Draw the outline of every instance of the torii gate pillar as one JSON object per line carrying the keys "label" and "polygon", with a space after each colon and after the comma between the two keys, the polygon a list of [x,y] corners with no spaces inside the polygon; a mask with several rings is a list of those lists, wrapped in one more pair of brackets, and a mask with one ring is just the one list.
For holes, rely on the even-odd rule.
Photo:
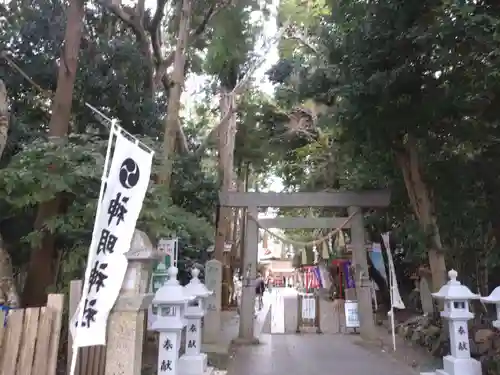
{"label": "torii gate pillar", "polygon": [[[244,258],[242,302],[241,301],[239,336],[237,342],[248,344],[259,343],[254,334],[254,319],[255,281],[257,270],[258,242],[258,224],[250,217],[257,218],[258,214],[258,207],[348,207],[349,214],[358,213],[351,220],[351,234],[354,262],[356,266],[356,288],[360,321],[360,332],[363,338],[370,340],[374,339],[376,335],[371,302],[371,285],[369,281],[368,265],[364,239],[365,233],[361,208],[366,207],[378,208],[388,206],[390,202],[390,190],[373,190],[371,191],[346,191],[307,193],[297,193],[219,192],[219,202],[221,206],[234,207],[247,207],[247,224],[245,236],[245,245]],[[311,224],[317,224],[314,218],[308,218]]]}
{"label": "torii gate pillar", "polygon": [[355,285],[358,304],[358,311],[360,323],[360,333],[363,338],[367,340],[374,340],[376,337],[376,333],[373,315],[372,302],[372,286],[369,277],[369,273],[367,255],[365,245],[365,231],[361,207],[351,206],[347,208],[349,216],[354,215],[351,220],[351,242],[354,265],[355,265]]}
{"label": "torii gate pillar", "polygon": [[239,344],[258,344],[259,340],[254,336],[254,319],[255,297],[255,282],[257,274],[258,250],[258,239],[259,233],[257,224],[251,217],[255,218],[259,216],[257,207],[248,207],[246,211],[247,215],[246,222],[245,236],[244,241],[245,250],[243,254],[243,261],[244,269],[242,270],[243,282],[243,288],[241,296],[240,316],[239,325],[239,331],[238,338],[234,341]]}

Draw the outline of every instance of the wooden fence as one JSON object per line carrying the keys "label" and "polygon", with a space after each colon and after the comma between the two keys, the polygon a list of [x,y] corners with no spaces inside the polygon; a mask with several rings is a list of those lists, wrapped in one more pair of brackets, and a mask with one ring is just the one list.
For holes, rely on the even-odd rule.
{"label": "wooden fence", "polygon": [[[76,365],[75,375],[104,375],[106,362],[106,346],[93,346],[91,347],[87,347],[79,348],[77,364]],[[81,297],[83,285],[82,284],[82,280],[72,280],[70,286],[69,309],[69,320],[72,318],[76,310]],[[68,359],[67,368],[69,373],[71,367],[72,351],[72,339],[68,329]],[[69,321],[68,327],[71,323]]]}
{"label": "wooden fence", "polygon": [[6,324],[2,324],[5,318],[4,312],[0,312],[0,374],[25,375],[55,375],[57,366],[58,350],[61,326],[64,296],[60,294],[53,294],[48,296],[47,306],[39,308],[16,309],[9,312]]}

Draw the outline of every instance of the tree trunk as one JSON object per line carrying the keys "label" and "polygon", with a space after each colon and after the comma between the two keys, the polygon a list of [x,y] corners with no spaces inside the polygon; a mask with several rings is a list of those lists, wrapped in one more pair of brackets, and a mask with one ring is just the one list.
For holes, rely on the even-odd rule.
{"label": "tree trunk", "polygon": [[[236,117],[234,113],[219,129],[218,146],[218,171],[221,190],[227,192],[232,189],[235,139],[236,127]],[[222,308],[226,308],[229,306],[230,260],[230,252],[224,252],[225,239],[230,230],[232,207],[219,207],[219,211],[215,243],[215,256],[223,265],[223,279],[221,297]],[[221,112],[221,118],[224,118],[235,106],[234,95],[230,95],[231,90],[227,88],[222,89],[220,104]]]}
{"label": "tree trunk", "polygon": [[431,190],[426,184],[423,178],[420,162],[418,156],[417,144],[415,140],[412,136],[408,136],[407,140],[403,145],[402,149],[396,152],[396,159],[402,171],[406,188],[411,205],[417,217],[421,227],[427,237],[427,243],[429,263],[432,275],[432,287],[435,292],[447,282],[447,276],[444,253],[436,217],[434,211],[434,204]]}
{"label": "tree trunk", "polygon": [[159,182],[165,185],[170,188],[173,169],[173,163],[175,152],[177,134],[177,130],[179,125],[179,117],[181,96],[185,79],[185,67],[187,42],[189,34],[192,9],[192,0],[183,0],[180,15],[178,36],[175,53],[173,70],[171,78],[171,86],[169,92],[167,114],[165,121],[163,149],[164,155],[163,166],[159,177]]}
{"label": "tree trunk", "polygon": [[[244,208],[235,208],[233,216],[232,237],[231,258],[231,262],[230,266],[231,272],[231,284],[230,282],[232,292],[231,297],[230,306],[236,306],[237,302],[235,293],[234,292],[235,288],[233,279],[234,275],[235,269],[238,268],[241,262],[241,243],[243,242],[243,238]],[[238,192],[245,192],[245,183],[244,176],[241,172],[241,166],[240,164],[237,180],[236,188]]]}
{"label": "tree trunk", "polygon": [[[4,303],[11,307],[18,307],[19,303],[19,297],[13,277],[13,270],[10,256],[5,248],[1,234],[0,235],[0,303]],[[7,141],[10,122],[9,123],[10,118],[7,95],[7,90],[4,83],[0,78],[0,158],[1,158],[5,149]]]}
{"label": "tree trunk", "polygon": [[[240,273],[240,277],[243,272],[244,266],[243,259],[244,261],[245,243],[246,232],[247,216],[247,211],[244,206],[241,210],[241,217],[240,240],[240,255],[239,253],[240,260],[239,265]],[[247,192],[249,187],[250,163],[247,162],[246,167],[244,171],[244,183],[243,192]]]}
{"label": "tree trunk", "polygon": [[3,152],[6,146],[8,136],[9,124],[9,117],[10,117],[8,105],[7,89],[3,81],[0,78],[0,159],[3,154]]}
{"label": "tree trunk", "polygon": [[[59,66],[56,92],[52,104],[52,114],[49,125],[49,135],[54,141],[63,140],[69,130],[74,84],[76,77],[82,32],[85,13],[83,0],[72,0],[68,9],[64,46]],[[35,230],[43,233],[41,244],[33,249],[31,254],[26,281],[23,289],[22,302],[23,306],[41,306],[46,304],[48,287],[54,283],[54,262],[56,254],[54,235],[45,228],[46,220],[59,213],[60,197],[56,197],[52,200],[40,204],[34,226]]]}

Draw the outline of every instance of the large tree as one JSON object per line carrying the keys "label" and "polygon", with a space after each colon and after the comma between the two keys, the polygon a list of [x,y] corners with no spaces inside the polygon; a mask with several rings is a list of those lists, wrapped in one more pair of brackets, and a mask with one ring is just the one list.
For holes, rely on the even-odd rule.
{"label": "large tree", "polygon": [[[487,3],[383,0],[379,2],[358,2],[339,0],[327,3],[315,2],[309,18],[302,16],[300,26],[290,36],[289,44],[283,46],[283,58],[273,70],[273,78],[281,84],[278,93],[285,102],[303,106],[307,98],[325,106],[320,116],[326,120],[333,136],[332,146],[345,145],[342,151],[355,160],[365,159],[372,168],[376,165],[384,166],[385,178],[378,179],[378,187],[396,187],[400,177],[394,175],[392,170],[399,170],[403,178],[407,201],[420,227],[432,272],[434,290],[446,282],[445,255],[451,251],[449,261],[456,261],[457,248],[463,246],[487,249],[491,247],[491,232],[481,229],[482,237],[477,233],[472,236],[476,241],[456,241],[474,230],[457,220],[451,202],[462,202],[480,216],[479,227],[497,226],[495,215],[485,216],[482,200],[487,198],[493,205],[496,200],[487,190],[478,188],[478,181],[484,181],[489,191],[497,182],[478,170],[472,173],[471,164],[490,165],[497,131],[496,125],[498,88],[497,79],[497,37],[493,31],[498,21],[498,9]],[[457,181],[463,170],[470,174]],[[350,169],[350,181],[356,175]]]}
{"label": "large tree", "polygon": [[[161,125],[166,97],[160,93],[170,86],[166,72],[172,63],[168,53],[162,66],[165,72],[158,80],[169,84],[151,92],[152,82],[160,68],[148,69],[151,59],[144,58],[153,40],[150,33],[146,35],[147,49],[142,44],[140,29],[150,25],[151,15],[145,10],[142,19],[137,19],[139,3],[135,8],[105,3],[101,6],[83,7],[83,3],[77,3],[80,19],[73,19],[68,27],[69,37],[64,35],[67,9],[62,3],[38,2],[35,7],[13,0],[0,5],[0,21],[5,32],[0,35],[1,58],[0,75],[7,83],[13,122],[1,163],[2,183],[6,193],[0,197],[2,230],[5,238],[5,247],[13,257],[17,281],[25,284],[25,303],[31,305],[42,304],[50,287],[60,280],[60,270],[70,263],[75,271],[81,268],[84,257],[76,256],[66,260],[67,250],[76,247],[83,251],[91,230],[94,193],[98,190],[94,172],[102,170],[102,145],[108,138],[107,123],[85,106],[87,101],[109,116],[117,118],[125,129],[152,144],[162,156],[155,140],[162,136]],[[199,249],[208,247],[207,222],[197,224],[203,243],[188,230],[196,219],[184,211],[194,212],[208,220],[212,219],[211,204],[214,200],[215,186],[211,175],[205,171],[199,158],[187,156],[174,163],[170,194],[156,186],[148,195],[143,213],[149,234],[155,236],[176,234],[183,237],[184,256],[195,259],[200,256]],[[193,17],[196,27],[188,33],[190,43],[199,43],[208,22],[217,9],[213,4],[208,11],[197,4]],[[82,21],[85,26],[79,55],[77,31],[82,30]],[[76,207],[85,207],[85,216],[75,220]],[[51,149],[56,140],[65,137],[57,152]],[[195,148],[183,131],[184,147]],[[55,201],[54,197],[60,199],[58,205],[52,205],[49,213],[46,208]],[[52,63],[61,52],[60,64]],[[79,138],[78,134],[90,135],[90,139]],[[153,205],[150,200],[155,192],[157,200]],[[80,69],[75,69],[78,55],[80,59]],[[51,140],[42,146],[38,140]],[[27,241],[34,251],[27,252]],[[153,174],[162,170],[156,165]],[[26,265],[27,254],[32,260]],[[178,13],[172,15],[175,24]],[[66,175],[55,178],[60,172]],[[74,184],[80,178],[80,186]]]}

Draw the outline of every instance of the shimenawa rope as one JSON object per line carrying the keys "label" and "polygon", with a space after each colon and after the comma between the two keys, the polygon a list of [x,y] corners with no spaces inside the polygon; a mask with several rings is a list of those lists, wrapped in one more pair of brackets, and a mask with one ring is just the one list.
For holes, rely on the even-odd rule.
{"label": "shimenawa rope", "polygon": [[351,219],[358,213],[354,212],[348,217],[346,219],[339,227],[331,231],[322,237],[318,239],[307,242],[303,242],[297,241],[287,238],[280,236],[277,234],[264,227],[260,224],[258,219],[251,215],[248,217],[255,222],[259,228],[263,230],[275,238],[276,238],[285,243],[293,245],[300,247],[307,247],[314,246],[318,245],[337,234],[338,232],[342,230],[344,226],[348,224]]}

